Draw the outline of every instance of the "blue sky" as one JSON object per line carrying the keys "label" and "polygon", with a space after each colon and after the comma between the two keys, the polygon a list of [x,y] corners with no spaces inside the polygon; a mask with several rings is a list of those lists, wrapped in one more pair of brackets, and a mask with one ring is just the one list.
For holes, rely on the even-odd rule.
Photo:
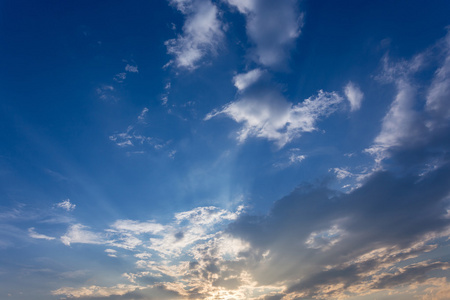
{"label": "blue sky", "polygon": [[245,299],[264,300],[317,299],[448,299],[450,274],[450,1],[363,1],[263,0],[57,1],[1,0],[0,5],[0,193],[0,299]]}

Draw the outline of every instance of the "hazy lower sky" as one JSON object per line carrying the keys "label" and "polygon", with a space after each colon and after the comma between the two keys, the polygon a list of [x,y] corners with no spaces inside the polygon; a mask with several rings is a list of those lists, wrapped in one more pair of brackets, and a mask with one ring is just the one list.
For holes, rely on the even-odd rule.
{"label": "hazy lower sky", "polygon": [[449,300],[450,290],[450,1],[386,0],[377,1],[293,0],[39,0],[0,0],[0,299],[23,300],[222,299],[285,300],[302,299],[339,300],[398,299]]}

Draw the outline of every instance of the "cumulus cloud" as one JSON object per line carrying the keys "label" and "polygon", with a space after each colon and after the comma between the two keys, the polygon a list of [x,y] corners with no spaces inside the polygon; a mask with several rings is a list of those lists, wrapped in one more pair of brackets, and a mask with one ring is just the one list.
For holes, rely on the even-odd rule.
{"label": "cumulus cloud", "polygon": [[286,62],[289,56],[289,52],[294,46],[296,38],[300,35],[300,30],[302,26],[302,14],[298,12],[297,1],[293,0],[282,0],[278,1],[264,0],[226,0],[230,5],[236,7],[240,13],[245,15],[247,24],[246,29],[248,35],[251,41],[255,44],[254,55],[256,61],[265,66],[276,68],[282,68],[286,67]]}
{"label": "cumulus cloud", "polygon": [[328,116],[337,110],[343,98],[334,92],[329,92],[319,91],[317,95],[304,100],[303,102],[294,105],[285,100],[283,96],[277,91],[268,89],[270,90],[260,90],[249,95],[245,95],[241,100],[228,104],[220,110],[209,113],[205,118],[205,121],[222,114],[226,115],[242,125],[242,127],[238,133],[238,138],[239,142],[243,142],[249,137],[255,137],[264,138],[274,142],[281,148],[293,139],[298,137],[305,132],[311,132],[317,130],[316,124],[320,118]]}
{"label": "cumulus cloud", "polygon": [[183,29],[183,34],[174,39],[169,40],[165,42],[169,54],[175,55],[174,63],[178,67],[190,70],[197,68],[199,63],[203,57],[209,54],[215,54],[223,38],[222,24],[218,18],[218,8],[209,0],[173,0],[169,2],[187,17]]}
{"label": "cumulus cloud", "polygon": [[353,82],[349,82],[345,87],[345,94],[350,104],[351,111],[359,110],[360,109],[362,100],[364,95],[361,91],[358,86],[356,86]]}
{"label": "cumulus cloud", "polygon": [[70,199],[66,199],[61,202],[57,203],[55,206],[59,208],[61,208],[69,212],[75,210],[76,206],[76,205],[70,202]]}

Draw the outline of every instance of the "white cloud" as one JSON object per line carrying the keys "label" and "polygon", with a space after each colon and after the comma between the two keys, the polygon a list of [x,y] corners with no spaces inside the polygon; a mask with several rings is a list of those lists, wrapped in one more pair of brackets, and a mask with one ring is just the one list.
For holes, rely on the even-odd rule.
{"label": "white cloud", "polygon": [[104,297],[117,296],[121,296],[133,291],[144,288],[137,285],[118,284],[118,285],[111,287],[105,287],[97,286],[93,285],[88,287],[78,288],[64,287],[57,290],[52,291],[52,295],[64,295],[70,298],[93,297]]}
{"label": "white cloud", "polygon": [[234,220],[242,213],[243,207],[239,206],[235,212],[233,212],[215,207],[211,206],[209,207],[199,207],[192,210],[175,214],[175,223],[166,226],[160,237],[150,238],[151,245],[148,248],[156,251],[165,257],[170,256],[177,256],[181,254],[185,248],[196,243],[214,238],[219,233],[213,230],[216,225],[217,225]]}
{"label": "white cloud", "polygon": [[299,163],[303,161],[303,160],[307,158],[306,157],[305,155],[291,154],[289,158],[289,160],[290,164]]}
{"label": "white cloud", "polygon": [[126,78],[127,77],[127,73],[126,72],[122,72],[117,74],[116,74],[113,79],[114,80],[118,82],[118,83],[122,83]]}
{"label": "white cloud", "polygon": [[34,227],[32,227],[28,229],[29,236],[36,239],[55,240],[55,237],[51,237],[43,234],[36,233]]}
{"label": "white cloud", "polygon": [[171,4],[176,6],[179,11],[186,15],[186,20],[183,29],[183,34],[174,39],[169,40],[165,42],[169,54],[175,55],[175,64],[179,67],[185,68],[191,70],[195,69],[198,65],[199,61],[207,54],[215,54],[220,43],[223,37],[222,26],[218,18],[218,8],[208,0],[195,0],[175,1],[171,0]]}
{"label": "white cloud", "polygon": [[134,73],[138,73],[138,67],[136,66],[131,65],[127,64],[125,67],[125,71],[128,72]]}
{"label": "white cloud", "polygon": [[229,4],[236,7],[239,11],[246,16],[247,25],[246,26],[247,33],[250,38],[256,45],[255,51],[256,61],[266,66],[278,68],[284,66],[289,55],[289,51],[293,48],[295,40],[300,34],[300,29],[302,26],[302,14],[299,13],[296,6],[297,2],[293,0],[281,0],[277,1],[267,0],[227,0]]}
{"label": "white cloud", "polygon": [[405,80],[399,79],[396,84],[397,86],[397,94],[382,122],[382,126],[381,131],[375,139],[373,144],[370,148],[366,149],[367,152],[375,156],[377,162],[380,162],[384,159],[389,156],[388,151],[392,148],[414,143],[423,138],[424,130],[420,114],[414,109],[416,93],[416,89],[411,84]]}
{"label": "white cloud", "polygon": [[145,106],[139,115],[138,114],[137,121],[133,124],[128,126],[126,132],[118,133],[109,136],[109,139],[114,142],[120,147],[125,147],[139,145],[152,142],[152,138],[136,133],[136,127],[143,124],[146,124],[145,120],[149,110]]}
{"label": "white cloud", "polygon": [[210,226],[215,224],[223,220],[232,220],[236,219],[240,212],[242,211],[243,207],[239,205],[237,212],[231,212],[223,209],[219,209],[213,206],[208,207],[199,207],[192,210],[175,214],[175,218],[178,224],[186,220],[193,224],[205,226]]}
{"label": "white cloud", "polygon": [[360,109],[362,100],[364,95],[361,91],[358,86],[357,86],[352,82],[350,82],[346,85],[345,90],[345,94],[350,104],[351,110],[352,111],[358,110]]}
{"label": "white cloud", "polygon": [[138,117],[138,120],[142,122],[144,121],[148,112],[148,108],[147,107],[143,107],[145,108],[143,109]]}
{"label": "white cloud", "polygon": [[66,199],[61,202],[56,204],[56,207],[61,208],[69,212],[74,210],[76,207],[76,205],[70,202],[70,199]]}
{"label": "white cloud", "polygon": [[160,232],[164,230],[165,228],[164,226],[153,221],[143,222],[136,221],[132,220],[118,220],[110,227],[118,231],[123,232],[130,232],[136,234],[148,233],[155,234]]}
{"label": "white cloud", "polygon": [[113,93],[115,89],[114,88],[113,86],[109,85],[104,85],[96,89],[96,92],[100,99],[104,101],[117,101],[117,99],[114,95]]}
{"label": "white cloud", "polygon": [[104,237],[101,235],[85,229],[89,227],[80,224],[71,225],[65,235],[61,236],[61,240],[65,245],[69,246],[74,243],[93,244],[101,244],[105,243]]}
{"label": "white cloud", "polygon": [[117,256],[117,251],[113,249],[105,249],[105,251],[109,257],[113,257],[116,258]]}
{"label": "white cloud", "polygon": [[238,141],[243,142],[250,136],[268,139],[275,142],[280,148],[295,138],[300,136],[302,132],[311,132],[317,129],[316,124],[321,117],[327,117],[338,109],[338,105],[342,102],[342,98],[336,92],[323,92],[321,89],[316,96],[311,97],[296,105],[291,104],[284,99],[282,95],[274,91],[264,91],[257,95],[253,95],[227,105],[221,111],[213,111],[206,116],[204,120],[208,120],[218,115],[224,114],[243,125],[238,134]]}
{"label": "white cloud", "polygon": [[233,77],[233,81],[235,86],[239,91],[243,91],[244,90],[248,87],[257,82],[262,75],[265,72],[258,68],[250,71],[246,73],[236,75]]}

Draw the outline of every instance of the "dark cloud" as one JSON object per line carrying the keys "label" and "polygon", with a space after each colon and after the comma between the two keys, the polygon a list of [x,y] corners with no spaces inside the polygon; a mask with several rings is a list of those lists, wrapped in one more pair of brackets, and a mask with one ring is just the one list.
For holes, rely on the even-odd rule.
{"label": "dark cloud", "polygon": [[[450,224],[450,220],[446,218],[450,188],[450,165],[446,164],[422,177],[415,174],[399,177],[391,172],[380,172],[375,174],[360,188],[348,194],[341,194],[322,186],[305,185],[299,188],[290,195],[278,201],[267,216],[243,216],[228,227],[230,233],[251,243],[252,251],[248,255],[247,263],[257,281],[261,284],[273,284],[286,280],[299,281],[291,286],[287,292],[297,292],[312,296],[321,295],[324,287],[341,284],[343,291],[354,285],[363,285],[373,289],[392,287],[413,278],[420,279],[419,273],[424,274],[430,270],[445,267],[441,262],[409,269],[395,275],[384,275],[386,265],[392,266],[396,263],[434,249],[427,243],[430,235],[442,233]],[[317,247],[311,247],[311,241],[318,236],[321,240]],[[263,262],[263,254],[268,252],[270,259]],[[372,272],[380,275],[378,281],[371,277]],[[390,285],[383,282],[389,278]]]}

